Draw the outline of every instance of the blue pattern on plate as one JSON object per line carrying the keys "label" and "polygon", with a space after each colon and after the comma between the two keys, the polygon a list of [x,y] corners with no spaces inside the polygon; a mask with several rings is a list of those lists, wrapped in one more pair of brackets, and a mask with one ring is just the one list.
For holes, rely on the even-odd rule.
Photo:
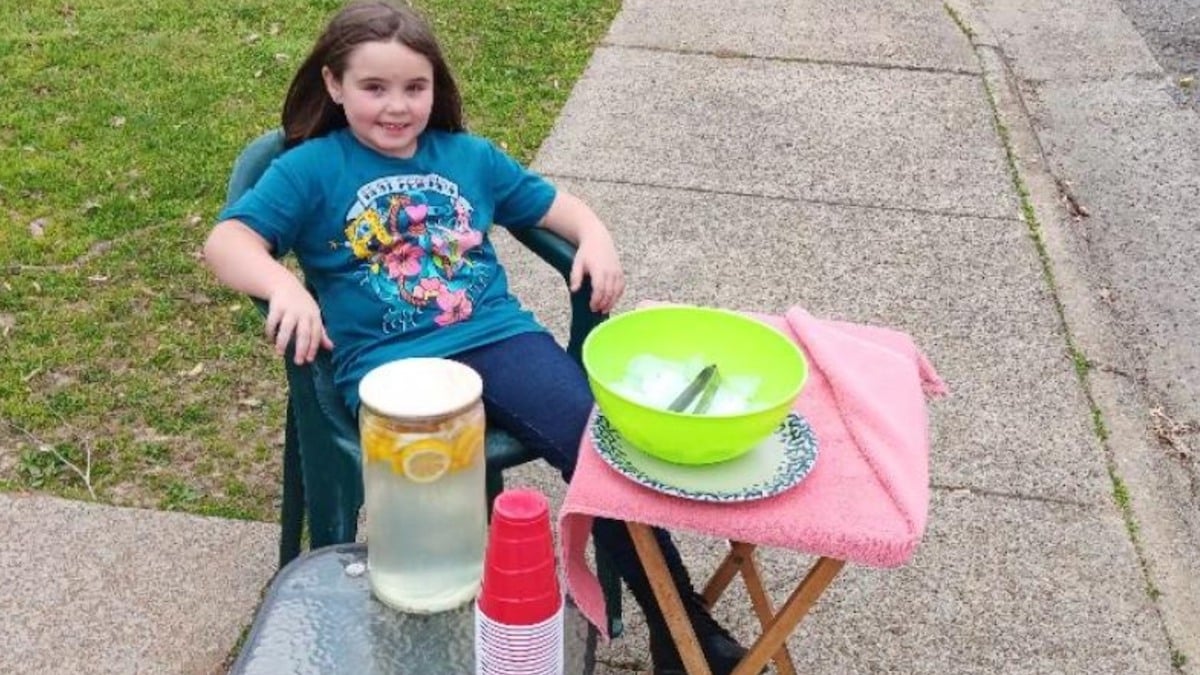
{"label": "blue pattern on plate", "polygon": [[[772,476],[743,485],[733,485],[726,489],[695,489],[672,484],[658,477],[652,476],[636,465],[631,458],[631,453],[638,453],[640,461],[661,462],[637,449],[624,439],[601,412],[597,412],[589,431],[593,444],[601,458],[613,469],[637,483],[668,495],[707,502],[743,502],[775,496],[795,486],[809,474],[818,458],[817,441],[809,423],[797,413],[791,411],[780,426],[765,443],[776,442],[783,448]],[[740,460],[736,459],[701,467],[685,467],[681,469],[701,475],[705,472],[720,472],[723,466]]]}

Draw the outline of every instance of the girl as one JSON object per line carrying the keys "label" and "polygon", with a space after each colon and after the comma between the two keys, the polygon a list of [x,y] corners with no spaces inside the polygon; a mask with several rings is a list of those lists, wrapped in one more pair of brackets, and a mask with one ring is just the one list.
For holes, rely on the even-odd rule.
{"label": "girl", "polygon": [[[576,291],[586,275],[594,288],[589,304],[594,311],[609,313],[624,290],[623,276],[611,235],[589,206],[522,167],[489,142],[464,131],[459,92],[428,24],[411,10],[384,2],[353,2],[335,16],[295,75],[283,106],[282,121],[288,149],[269,167],[255,187],[221,214],[204,247],[205,260],[223,284],[269,302],[266,332],[280,354],[294,341],[296,363],[310,362],[320,348],[332,350],[336,384],[351,410],[358,410],[357,382],[373,367],[403,357],[434,356],[456,359],[481,373],[487,422],[510,433],[570,479],[593,400],[583,372],[511,294],[486,230],[494,222],[510,228],[545,227],[578,245],[569,284]],[[607,549],[648,619],[655,673],[684,672],[624,523],[598,520],[594,530],[596,544]],[[668,535],[659,531],[659,540],[704,651],[716,673],[729,673],[746,651],[706,612]],[[320,300],[319,307],[301,281],[275,259],[292,250]]]}

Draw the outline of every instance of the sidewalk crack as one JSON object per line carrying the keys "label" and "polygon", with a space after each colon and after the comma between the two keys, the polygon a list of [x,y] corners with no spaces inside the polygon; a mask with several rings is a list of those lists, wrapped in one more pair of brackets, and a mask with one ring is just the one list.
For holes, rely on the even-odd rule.
{"label": "sidewalk crack", "polygon": [[1056,497],[1032,495],[959,485],[931,483],[930,487],[935,490],[951,493],[958,492],[967,492],[973,495],[1011,499],[1021,501],[1029,501],[1086,508],[1096,505],[1078,500]]}
{"label": "sidewalk crack", "polygon": [[721,59],[735,59],[740,60],[850,67],[880,70],[897,70],[910,72],[959,75],[977,77],[981,73],[969,69],[959,68],[877,63],[862,61],[814,58],[810,57],[760,55],[737,52],[729,49],[702,50],[677,47],[662,47],[647,45],[636,45],[608,42],[601,42],[601,47],[624,50],[674,54],[686,56],[706,56]]}
{"label": "sidewalk crack", "polygon": [[762,198],[793,203],[836,207],[869,209],[882,211],[959,218],[973,218],[1003,222],[1024,224],[1023,220],[1018,217],[938,209],[931,209],[875,204],[855,201],[798,197],[787,195],[716,189],[672,184],[586,176],[557,172],[542,172],[541,175],[549,179],[564,180],[656,189],[738,197]]}

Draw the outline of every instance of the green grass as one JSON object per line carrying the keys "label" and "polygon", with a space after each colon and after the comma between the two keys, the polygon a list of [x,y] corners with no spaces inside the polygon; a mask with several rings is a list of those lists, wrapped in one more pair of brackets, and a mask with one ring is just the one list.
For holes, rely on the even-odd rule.
{"label": "green grass", "polygon": [[[273,518],[286,388],[281,366],[260,339],[261,321],[247,299],[218,288],[196,259],[199,247],[222,201],[227,172],[241,146],[262,130],[275,126],[285,86],[329,14],[341,4],[334,0],[231,0],[227,2],[99,0],[28,0],[0,5],[0,255],[0,490],[36,489],[76,498],[91,498],[85,482],[66,462],[82,469],[91,461],[90,484],[104,502],[250,518]],[[415,3],[432,19],[462,89],[469,127],[496,140],[522,161],[530,161],[620,4],[617,0],[421,0]]]}

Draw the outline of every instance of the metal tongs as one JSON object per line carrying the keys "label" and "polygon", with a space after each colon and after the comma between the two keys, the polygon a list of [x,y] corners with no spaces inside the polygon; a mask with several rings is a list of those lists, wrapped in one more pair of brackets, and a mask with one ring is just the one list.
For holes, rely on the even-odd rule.
{"label": "metal tongs", "polygon": [[720,383],[720,376],[716,364],[710,364],[701,370],[691,383],[683,390],[669,406],[668,410],[674,412],[685,412],[694,400],[699,397],[696,407],[689,412],[693,414],[703,414],[710,406]]}

